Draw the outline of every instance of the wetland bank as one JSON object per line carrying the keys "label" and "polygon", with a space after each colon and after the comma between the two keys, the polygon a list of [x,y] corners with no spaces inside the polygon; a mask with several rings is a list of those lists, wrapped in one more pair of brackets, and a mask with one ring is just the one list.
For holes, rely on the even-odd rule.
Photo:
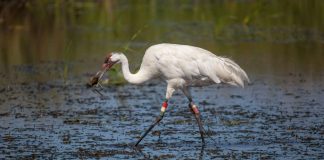
{"label": "wetland bank", "polygon": [[[324,97],[323,47],[324,37],[323,29],[324,5],[321,1],[236,1],[224,2],[220,1],[206,2],[184,1],[179,2],[169,1],[9,1],[0,3],[0,122],[0,159],[95,159],[99,158],[108,159],[225,159],[324,159],[323,137]],[[164,119],[142,142],[138,150],[131,147],[159,112],[165,92],[165,83],[157,80],[138,86],[126,84],[117,68],[109,73],[111,81],[100,90],[103,96],[86,87],[86,83],[100,66],[106,53],[110,51],[121,51],[126,54],[134,71],[138,69],[145,50],[148,46],[161,42],[180,43],[198,46],[233,59],[249,74],[252,83],[243,89],[222,85],[193,88],[192,92],[200,107],[206,130],[214,139],[206,138],[207,144],[202,149],[198,127],[194,118],[189,112],[186,99],[182,94],[177,92],[171,100]]]}

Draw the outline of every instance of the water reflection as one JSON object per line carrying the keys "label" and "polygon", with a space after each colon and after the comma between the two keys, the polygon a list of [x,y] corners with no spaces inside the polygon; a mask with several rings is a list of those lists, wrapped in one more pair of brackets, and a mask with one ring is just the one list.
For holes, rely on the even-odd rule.
{"label": "water reflection", "polygon": [[199,160],[203,160],[204,158],[203,159],[204,155],[205,145],[202,145],[200,151],[199,158],[198,156]]}

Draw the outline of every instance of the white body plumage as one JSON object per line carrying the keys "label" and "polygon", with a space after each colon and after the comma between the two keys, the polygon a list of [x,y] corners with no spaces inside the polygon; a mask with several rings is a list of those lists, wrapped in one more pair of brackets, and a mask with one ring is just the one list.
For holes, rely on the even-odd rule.
{"label": "white body plumage", "polygon": [[204,49],[197,47],[187,45],[171,44],[164,43],[151,46],[147,49],[143,58],[141,66],[138,72],[135,74],[130,73],[129,68],[128,61],[125,55],[121,53],[113,53],[111,57],[112,61],[122,64],[122,69],[125,79],[130,83],[139,84],[153,78],[163,78],[168,84],[166,99],[171,97],[174,90],[181,89],[187,97],[191,97],[187,87],[196,86],[208,85],[222,82],[237,86],[244,87],[244,82],[249,82],[249,78],[243,69],[233,61],[227,58],[217,56],[214,54]]}

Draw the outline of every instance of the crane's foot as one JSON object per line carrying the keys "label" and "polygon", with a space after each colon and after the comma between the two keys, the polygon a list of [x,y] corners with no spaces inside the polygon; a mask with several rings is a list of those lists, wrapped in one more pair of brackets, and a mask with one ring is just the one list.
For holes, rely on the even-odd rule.
{"label": "crane's foot", "polygon": [[205,132],[205,128],[204,130],[202,122],[201,120],[200,113],[197,106],[192,102],[189,103],[189,109],[190,107],[191,111],[194,115],[196,120],[199,127],[200,134],[201,136],[202,144],[205,145],[204,135],[206,134]]}
{"label": "crane's foot", "polygon": [[155,126],[163,119],[164,115],[165,112],[168,105],[167,100],[165,100],[162,104],[160,115],[158,116],[154,122],[146,131],[139,139],[135,145],[136,148],[138,145],[142,140]]}

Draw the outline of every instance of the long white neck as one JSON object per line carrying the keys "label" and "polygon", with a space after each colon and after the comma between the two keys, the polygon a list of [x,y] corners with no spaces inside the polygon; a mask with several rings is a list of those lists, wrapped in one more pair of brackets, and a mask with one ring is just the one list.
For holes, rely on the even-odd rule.
{"label": "long white neck", "polygon": [[127,57],[123,54],[121,54],[121,58],[120,59],[122,67],[122,71],[125,79],[130,83],[135,84],[139,84],[143,83],[151,78],[148,74],[146,70],[145,69],[141,67],[139,71],[135,74],[132,74],[129,69],[129,65]]}

